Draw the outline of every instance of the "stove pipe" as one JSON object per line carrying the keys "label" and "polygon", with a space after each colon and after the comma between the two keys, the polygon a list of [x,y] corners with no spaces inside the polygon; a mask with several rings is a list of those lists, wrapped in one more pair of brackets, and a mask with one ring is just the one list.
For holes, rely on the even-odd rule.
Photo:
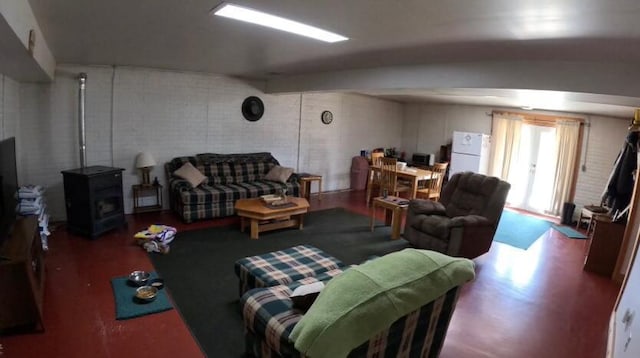
{"label": "stove pipe", "polygon": [[86,157],[86,143],[85,120],[85,97],[87,74],[85,73],[81,73],[78,75],[79,87],[79,106],[78,110],[79,124],[79,135],[80,157],[80,164],[83,169],[87,166]]}

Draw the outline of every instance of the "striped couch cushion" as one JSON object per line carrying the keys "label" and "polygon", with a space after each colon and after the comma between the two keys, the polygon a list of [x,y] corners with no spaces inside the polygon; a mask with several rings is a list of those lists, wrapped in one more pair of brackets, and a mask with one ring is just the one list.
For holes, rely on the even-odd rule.
{"label": "striped couch cushion", "polygon": [[294,189],[288,184],[264,180],[257,180],[253,182],[244,182],[221,184],[213,184],[201,185],[190,190],[186,190],[179,192],[183,203],[187,205],[192,204],[198,204],[221,203],[229,201],[235,201],[239,199],[250,198],[255,198],[261,195],[276,193],[281,189],[286,189],[290,194]]}
{"label": "striped couch cushion", "polygon": [[[460,287],[455,287],[445,294],[394,322],[388,329],[377,334],[368,341],[351,351],[348,357],[438,357],[444,341],[450,319],[455,307]],[[240,301],[245,329],[246,352],[256,357],[299,357],[303,356],[294,348],[294,343],[288,339],[293,328],[302,317],[301,313],[291,309],[290,295],[299,283],[290,286],[282,285],[266,288],[258,288],[250,290],[243,295]]]}

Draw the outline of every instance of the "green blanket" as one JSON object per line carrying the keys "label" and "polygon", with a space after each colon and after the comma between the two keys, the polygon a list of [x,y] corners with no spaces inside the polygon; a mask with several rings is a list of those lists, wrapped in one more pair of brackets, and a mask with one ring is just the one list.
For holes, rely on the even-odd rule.
{"label": "green blanket", "polygon": [[472,261],[462,258],[454,258],[432,251],[412,249],[405,249],[351,268],[329,282],[310,309],[296,325],[290,336],[297,350],[311,357],[346,357],[349,352],[377,333],[389,327],[394,321],[439,297],[452,288],[460,285],[474,278],[474,266]]}

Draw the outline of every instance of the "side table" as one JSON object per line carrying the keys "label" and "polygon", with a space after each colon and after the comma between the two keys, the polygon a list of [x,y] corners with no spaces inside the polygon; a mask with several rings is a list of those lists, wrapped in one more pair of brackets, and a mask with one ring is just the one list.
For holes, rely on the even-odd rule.
{"label": "side table", "polygon": [[322,184],[322,176],[313,174],[303,173],[299,173],[299,180],[301,187],[301,191],[300,196],[310,201],[311,189],[311,183],[317,180],[318,184],[318,200],[321,200]]}
{"label": "side table", "polygon": [[[137,184],[132,186],[133,196],[133,209],[134,213],[150,212],[154,211],[158,211],[162,210],[162,185],[153,185]],[[144,205],[141,200],[148,197],[155,197],[155,203],[150,205]]]}
{"label": "side table", "polygon": [[376,208],[378,206],[385,209],[385,224],[390,225],[392,229],[391,238],[393,240],[400,238],[403,213],[408,209],[408,202],[406,199],[393,196],[389,196],[385,197],[375,197],[372,202],[370,227],[372,232],[374,231],[374,227]]}

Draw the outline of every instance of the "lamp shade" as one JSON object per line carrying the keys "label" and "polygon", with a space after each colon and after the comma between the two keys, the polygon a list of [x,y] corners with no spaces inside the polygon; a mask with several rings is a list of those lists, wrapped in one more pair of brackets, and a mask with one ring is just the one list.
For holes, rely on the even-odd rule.
{"label": "lamp shade", "polygon": [[142,168],[151,167],[156,165],[156,161],[155,160],[150,153],[146,152],[142,152],[137,155],[136,160],[136,168]]}

